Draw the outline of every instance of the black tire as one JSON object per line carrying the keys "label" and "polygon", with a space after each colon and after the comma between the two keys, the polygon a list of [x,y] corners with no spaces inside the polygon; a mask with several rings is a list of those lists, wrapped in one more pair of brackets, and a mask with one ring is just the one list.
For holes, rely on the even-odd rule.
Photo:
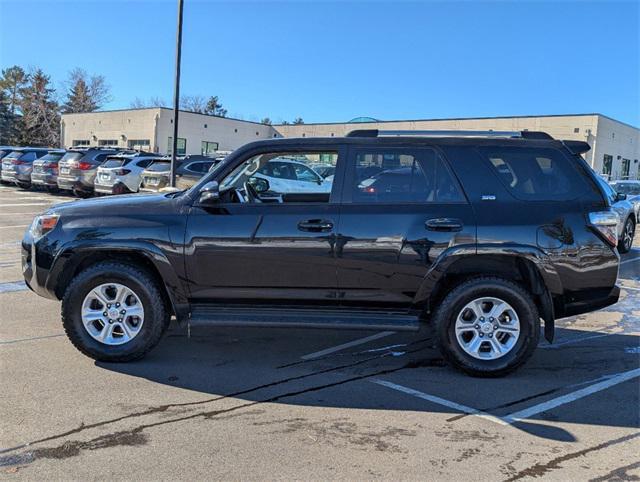
{"label": "black tire", "polygon": [[[624,225],[622,237],[619,241],[618,246],[618,253],[623,254],[627,253],[630,251],[633,244],[633,238],[634,240],[636,226],[634,221],[631,216],[627,218]],[[628,228],[631,232],[630,238],[625,239]]]}
{"label": "black tire", "polygon": [[16,182],[16,185],[20,188],[24,190],[29,190],[31,187],[31,183],[20,182]]}
{"label": "black tire", "polygon": [[[84,354],[98,361],[113,362],[126,362],[142,358],[157,345],[169,324],[170,316],[157,283],[145,270],[135,266],[119,262],[102,262],[88,268],[75,277],[68,287],[62,301],[62,322],[67,335],[75,347]],[[139,333],[128,342],[120,345],[106,345],[93,338],[84,327],[81,316],[81,307],[86,296],[94,287],[110,282],[122,284],[133,290],[140,299],[144,308],[144,321]]]}
{"label": "black tire", "polygon": [[92,193],[85,191],[75,189],[72,191],[74,195],[75,196],[82,199],[83,199],[91,197]]}
{"label": "black tire", "polygon": [[[473,376],[484,377],[499,377],[508,374],[523,364],[530,358],[538,344],[540,333],[540,321],[537,308],[528,292],[516,283],[498,277],[481,277],[472,279],[462,283],[449,292],[435,312],[433,318],[439,347],[444,357],[455,367]],[[519,318],[520,326],[520,335],[512,349],[500,358],[489,360],[483,360],[473,357],[462,349],[455,335],[455,324],[457,316],[467,303],[484,296],[498,298],[505,301],[511,305]]]}

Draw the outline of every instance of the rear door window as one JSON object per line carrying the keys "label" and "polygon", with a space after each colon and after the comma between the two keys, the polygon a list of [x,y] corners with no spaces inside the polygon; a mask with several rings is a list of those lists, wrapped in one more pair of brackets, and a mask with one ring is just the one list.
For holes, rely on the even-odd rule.
{"label": "rear door window", "polygon": [[427,147],[409,150],[389,149],[357,149],[352,151],[351,176],[351,198],[353,203],[433,203],[466,202],[465,198],[456,181],[437,152]]}
{"label": "rear door window", "polygon": [[102,166],[102,167],[107,168],[116,168],[121,167],[127,164],[130,160],[128,159],[115,159],[111,158],[113,159],[108,159]]}
{"label": "rear door window", "polygon": [[479,150],[489,162],[495,174],[515,198],[523,200],[569,200],[579,196],[589,188],[584,178],[584,174],[579,166],[561,151],[553,148],[506,147],[502,146],[494,147],[480,147]]}

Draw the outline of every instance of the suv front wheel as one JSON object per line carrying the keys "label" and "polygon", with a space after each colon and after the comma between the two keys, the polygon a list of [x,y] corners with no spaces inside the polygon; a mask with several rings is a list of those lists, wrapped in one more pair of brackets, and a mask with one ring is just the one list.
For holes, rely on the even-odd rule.
{"label": "suv front wheel", "polygon": [[521,365],[531,356],[539,341],[540,323],[537,308],[531,297],[520,285],[504,279],[491,277],[483,277],[469,280],[457,286],[444,299],[436,311],[434,317],[440,349],[447,360],[454,366],[474,376],[495,377],[504,375],[514,370]]}
{"label": "suv front wheel", "polygon": [[141,358],[159,342],[169,323],[169,316],[163,298],[155,281],[147,272],[135,266],[117,262],[103,262],[88,268],[75,277],[66,290],[62,303],[62,319],[65,330],[72,343],[84,354],[99,361],[114,362],[124,362]]}

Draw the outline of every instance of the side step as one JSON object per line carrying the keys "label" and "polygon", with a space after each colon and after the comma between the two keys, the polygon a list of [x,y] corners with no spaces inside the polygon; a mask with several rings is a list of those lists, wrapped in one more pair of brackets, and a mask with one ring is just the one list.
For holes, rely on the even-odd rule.
{"label": "side step", "polygon": [[189,323],[191,327],[202,326],[239,327],[308,328],[366,330],[419,331],[420,323],[417,317],[405,313],[387,312],[368,312],[344,310],[330,310],[314,308],[305,309],[288,307],[277,308],[273,307],[260,307],[209,305],[194,305]]}

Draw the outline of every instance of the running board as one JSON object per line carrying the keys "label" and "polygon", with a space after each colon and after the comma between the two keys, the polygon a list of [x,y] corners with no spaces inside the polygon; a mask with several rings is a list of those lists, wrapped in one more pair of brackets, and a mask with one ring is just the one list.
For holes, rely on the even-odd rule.
{"label": "running board", "polygon": [[419,331],[420,323],[417,317],[402,313],[386,312],[368,312],[343,310],[303,309],[264,307],[234,307],[214,305],[194,305],[189,323],[190,327],[203,326],[228,327],[317,328],[326,329],[371,330],[408,331]]}

